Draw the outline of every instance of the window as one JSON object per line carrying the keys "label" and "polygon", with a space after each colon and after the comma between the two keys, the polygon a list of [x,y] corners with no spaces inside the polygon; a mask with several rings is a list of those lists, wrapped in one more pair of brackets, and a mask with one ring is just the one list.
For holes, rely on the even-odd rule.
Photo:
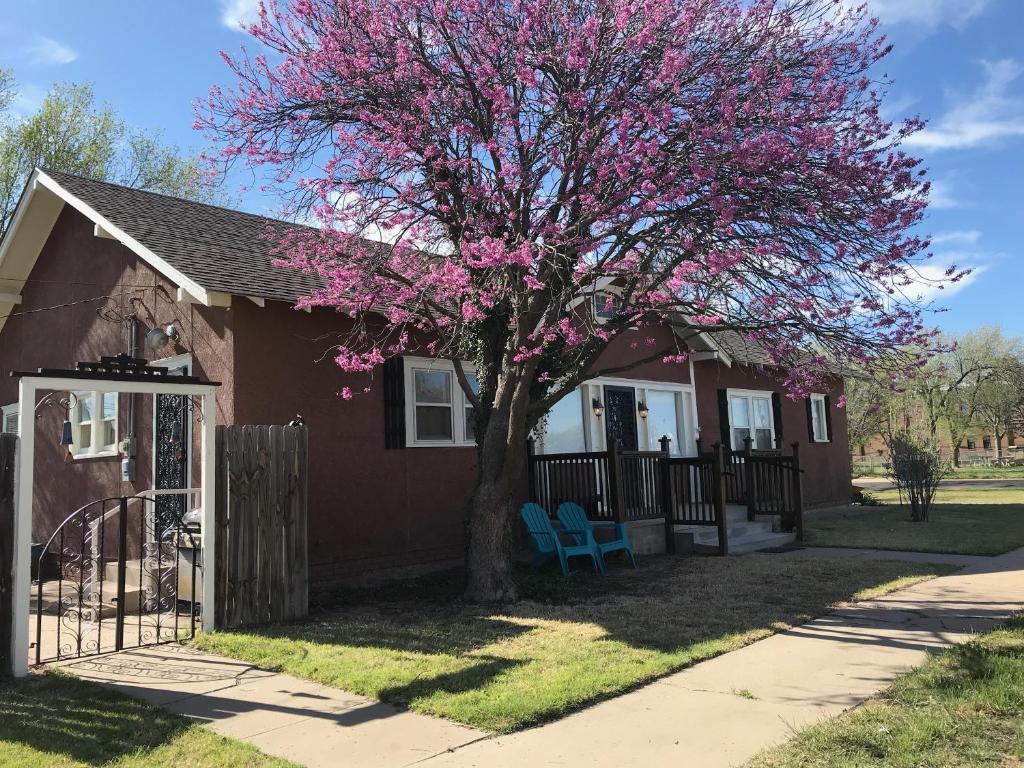
{"label": "window", "polygon": [[774,446],[774,422],[771,393],[765,392],[730,392],[728,396],[729,402],[729,417],[733,450],[744,450],[745,440],[749,437],[753,439],[752,447],[757,450],[771,450]]}
{"label": "window", "polygon": [[966,441],[966,446],[967,450],[976,450],[976,444],[974,439],[968,438]]}
{"label": "window", "polygon": [[542,421],[538,430],[540,446],[543,453],[551,454],[558,453],[576,453],[586,451],[581,388],[576,388],[556,403],[549,411]]}
{"label": "window", "polygon": [[650,389],[646,390],[646,405],[648,409],[647,426],[649,437],[649,450],[660,450],[660,445],[659,441],[662,436],[668,436],[671,441],[669,445],[670,454],[678,456],[682,454],[683,445],[679,435],[680,421],[677,405],[677,396],[675,392]]}
{"label": "window", "polygon": [[599,292],[594,294],[593,298],[594,304],[594,315],[599,324],[615,317],[619,309],[620,301],[620,297],[614,294],[605,292]]}
{"label": "window", "polygon": [[19,425],[19,416],[18,403],[14,403],[2,407],[2,424],[0,424],[0,431],[10,433],[17,434]]}
{"label": "window", "polygon": [[812,394],[810,398],[812,426],[812,431],[814,442],[829,442],[827,415],[827,403],[824,395],[818,394]]}
{"label": "window", "polygon": [[[451,361],[406,357],[405,364],[407,433],[410,438],[408,445],[412,446],[475,445],[474,410],[459,384]],[[479,384],[473,371],[464,366],[468,381],[474,392],[479,392]]]}
{"label": "window", "polygon": [[992,450],[992,440],[990,436],[983,436],[983,450]]}
{"label": "window", "polygon": [[73,406],[71,416],[73,444],[70,450],[75,457],[84,457],[102,455],[111,455],[117,453],[117,417],[118,395],[113,393],[89,391],[75,393],[77,400]]}

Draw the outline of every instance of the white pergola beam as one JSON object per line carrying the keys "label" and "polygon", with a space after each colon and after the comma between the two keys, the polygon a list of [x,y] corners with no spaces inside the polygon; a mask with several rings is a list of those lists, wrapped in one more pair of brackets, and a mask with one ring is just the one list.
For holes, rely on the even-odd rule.
{"label": "white pergola beam", "polygon": [[94,226],[94,236],[98,238],[117,240],[117,237],[100,224],[96,223]]}
{"label": "white pergola beam", "polygon": [[22,302],[22,297],[20,294],[8,293],[0,293],[0,303],[4,303],[16,305],[20,305]]}
{"label": "white pergola beam", "polygon": [[16,459],[13,594],[12,662],[14,675],[19,678],[28,674],[29,624],[31,592],[31,555],[34,473],[35,411],[38,391],[72,391],[100,385],[104,391],[118,393],[163,394],[202,397],[201,466],[202,541],[203,555],[202,627],[204,631],[213,631],[215,616],[215,515],[216,481],[215,463],[216,395],[217,386],[213,384],[175,383],[163,379],[151,381],[117,381],[104,378],[100,375],[93,377],[70,378],[30,375],[21,376],[19,383],[19,429],[18,454]]}

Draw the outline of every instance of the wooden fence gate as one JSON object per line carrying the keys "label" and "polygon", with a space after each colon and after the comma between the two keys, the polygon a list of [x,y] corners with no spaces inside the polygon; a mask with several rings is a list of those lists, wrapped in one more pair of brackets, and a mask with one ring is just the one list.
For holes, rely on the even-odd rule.
{"label": "wooden fence gate", "polygon": [[215,586],[216,628],[226,629],[304,617],[308,611],[307,468],[307,432],[304,426],[217,426],[215,451],[217,473]]}
{"label": "wooden fence gate", "polygon": [[15,512],[14,491],[16,469],[15,464],[17,449],[17,435],[9,433],[0,433],[0,678],[10,676],[13,671],[12,646],[14,601],[13,588],[13,573],[15,540],[14,535]]}

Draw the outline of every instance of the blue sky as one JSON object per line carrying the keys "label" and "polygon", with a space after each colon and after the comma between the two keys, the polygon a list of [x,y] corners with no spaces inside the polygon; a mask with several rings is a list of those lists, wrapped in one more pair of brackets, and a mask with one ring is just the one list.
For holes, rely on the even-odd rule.
{"label": "blue sky", "polygon": [[[927,130],[915,138],[911,149],[925,159],[936,186],[926,229],[935,236],[935,273],[951,263],[975,268],[970,279],[933,297],[947,309],[930,319],[950,332],[963,332],[982,324],[1001,324],[1007,332],[1024,335],[1024,245],[1020,239],[1024,220],[1024,91],[1024,0],[867,0],[896,48],[882,69],[895,80],[886,111],[892,117],[915,113],[930,121]],[[129,122],[139,127],[162,128],[166,139],[194,152],[205,148],[202,138],[192,131],[192,101],[204,95],[211,84],[231,82],[217,51],[237,49],[246,39],[237,24],[254,12],[255,0],[184,0],[175,4],[112,0],[85,3],[62,0],[3,0],[0,21],[0,66],[13,69],[21,91],[15,109],[28,114],[53,80],[92,81],[100,99],[112,101]],[[242,200],[245,208],[272,214],[274,202],[251,195]]]}

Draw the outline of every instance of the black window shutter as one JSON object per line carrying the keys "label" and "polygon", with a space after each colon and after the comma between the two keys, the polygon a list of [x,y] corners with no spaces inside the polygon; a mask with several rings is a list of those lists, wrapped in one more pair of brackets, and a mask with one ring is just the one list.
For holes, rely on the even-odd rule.
{"label": "black window shutter", "polygon": [[781,444],[784,438],[781,401],[781,395],[777,392],[772,392],[772,402],[773,416],[775,435],[778,443]]}
{"label": "black window shutter", "polygon": [[808,440],[812,445],[815,441],[813,421],[813,410],[812,401],[810,397],[805,400],[806,406],[807,426],[808,434]]}
{"label": "black window shutter", "polygon": [[731,436],[729,416],[729,410],[728,393],[726,389],[718,389],[718,406],[721,437],[721,443],[726,450],[731,449]]}
{"label": "black window shutter", "polygon": [[824,398],[825,421],[826,433],[826,438],[829,443],[831,443],[833,439],[831,409],[831,403],[830,398],[827,394]]}
{"label": "black window shutter", "polygon": [[386,359],[383,368],[384,411],[385,422],[384,427],[385,449],[398,449],[406,447],[405,389],[404,384],[404,361],[401,356]]}

